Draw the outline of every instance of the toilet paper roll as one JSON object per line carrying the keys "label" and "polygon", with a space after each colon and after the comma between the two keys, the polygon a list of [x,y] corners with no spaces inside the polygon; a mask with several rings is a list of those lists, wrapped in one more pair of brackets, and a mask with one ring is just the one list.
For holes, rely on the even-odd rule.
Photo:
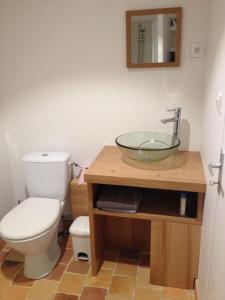
{"label": "toilet paper roll", "polygon": [[183,192],[182,191],[180,198],[180,214],[181,216],[185,216],[186,212],[187,200],[187,194]]}

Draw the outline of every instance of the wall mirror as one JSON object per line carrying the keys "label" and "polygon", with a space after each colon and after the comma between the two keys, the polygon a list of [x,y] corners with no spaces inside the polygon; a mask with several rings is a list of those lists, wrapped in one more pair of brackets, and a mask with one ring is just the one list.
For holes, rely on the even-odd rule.
{"label": "wall mirror", "polygon": [[162,67],[174,67],[180,65],[181,30],[182,7],[175,7],[173,8],[152,9],[129,11],[126,12],[127,57],[127,68]]}

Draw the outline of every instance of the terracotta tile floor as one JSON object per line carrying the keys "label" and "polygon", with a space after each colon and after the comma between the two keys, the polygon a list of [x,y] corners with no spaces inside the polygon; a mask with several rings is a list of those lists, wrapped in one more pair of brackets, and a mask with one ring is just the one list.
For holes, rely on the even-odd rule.
{"label": "terracotta tile floor", "polygon": [[12,250],[0,239],[0,299],[5,300],[105,300],[194,300],[194,291],[149,285],[149,255],[143,253],[139,254],[138,252],[121,250],[120,252],[116,250],[108,250],[105,254],[105,260],[97,277],[93,277],[91,271],[91,264],[88,262],[80,262],[74,261],[72,254],[72,247],[71,240],[68,235],[64,235],[64,237],[60,237],[60,242],[63,252],[60,260],[56,267],[46,278],[39,280],[30,280],[25,278],[23,274],[23,260],[19,254]]}

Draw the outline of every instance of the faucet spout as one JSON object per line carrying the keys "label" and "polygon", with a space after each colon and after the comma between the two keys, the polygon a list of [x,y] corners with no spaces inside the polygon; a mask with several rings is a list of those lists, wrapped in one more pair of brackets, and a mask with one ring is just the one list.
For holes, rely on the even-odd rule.
{"label": "faucet spout", "polygon": [[160,121],[164,124],[166,124],[170,122],[174,122],[173,135],[177,137],[178,136],[180,123],[181,117],[181,107],[177,107],[177,108],[166,110],[170,112],[170,111],[174,111],[174,117],[170,118],[163,119]]}
{"label": "faucet spout", "polygon": [[167,118],[165,119],[161,119],[161,122],[164,124],[166,124],[170,122],[175,122],[179,119],[175,118]]}

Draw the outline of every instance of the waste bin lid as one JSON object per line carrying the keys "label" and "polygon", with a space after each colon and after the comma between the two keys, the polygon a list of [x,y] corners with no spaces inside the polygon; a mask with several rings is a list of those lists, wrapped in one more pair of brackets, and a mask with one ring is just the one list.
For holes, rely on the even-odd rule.
{"label": "waste bin lid", "polygon": [[69,231],[71,234],[87,236],[90,236],[89,218],[88,216],[87,216],[82,216],[78,217],[74,220],[69,229]]}

